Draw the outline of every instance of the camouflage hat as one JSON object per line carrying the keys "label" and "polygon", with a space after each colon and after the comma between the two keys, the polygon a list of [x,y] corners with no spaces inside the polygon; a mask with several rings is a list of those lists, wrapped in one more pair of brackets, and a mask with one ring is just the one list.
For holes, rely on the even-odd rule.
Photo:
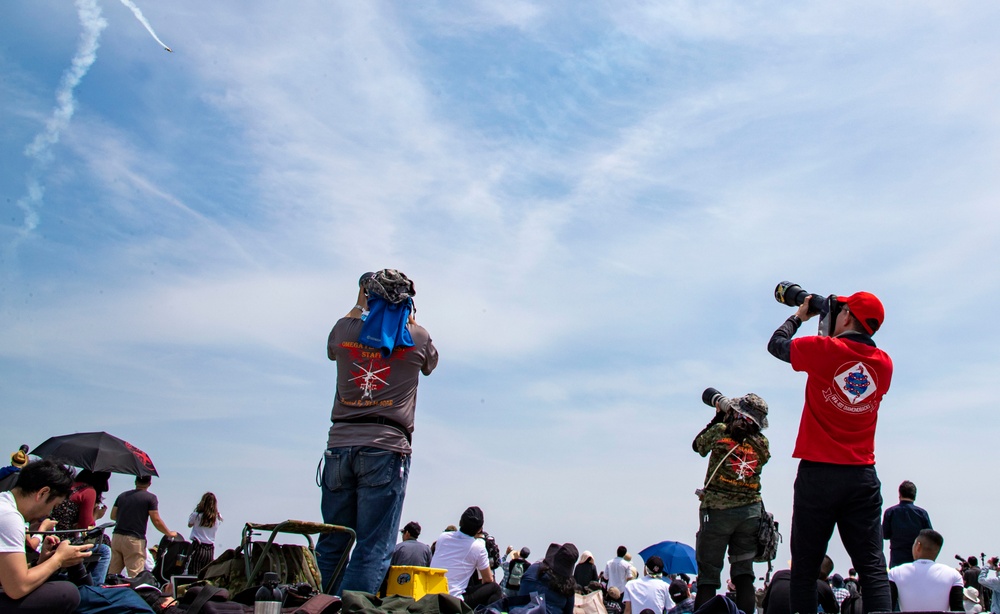
{"label": "camouflage hat", "polygon": [[373,273],[367,273],[360,279],[360,285],[369,293],[373,293],[393,304],[401,303],[411,298],[415,295],[414,283],[406,275],[395,269],[384,269]]}
{"label": "camouflage hat", "polygon": [[767,418],[768,408],[767,403],[760,397],[752,392],[746,395],[732,400],[731,407],[737,412],[752,420],[762,430],[768,428],[768,422]]}

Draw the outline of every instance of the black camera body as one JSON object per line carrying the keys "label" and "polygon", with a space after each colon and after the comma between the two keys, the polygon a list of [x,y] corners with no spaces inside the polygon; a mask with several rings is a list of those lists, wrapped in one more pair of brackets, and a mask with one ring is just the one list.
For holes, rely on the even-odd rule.
{"label": "black camera body", "polygon": [[779,303],[797,307],[803,304],[807,296],[810,296],[808,308],[808,313],[820,316],[817,333],[821,336],[832,336],[837,318],[842,305],[838,300],[837,295],[830,295],[826,297],[808,293],[797,284],[787,281],[782,281],[775,286],[774,297]]}

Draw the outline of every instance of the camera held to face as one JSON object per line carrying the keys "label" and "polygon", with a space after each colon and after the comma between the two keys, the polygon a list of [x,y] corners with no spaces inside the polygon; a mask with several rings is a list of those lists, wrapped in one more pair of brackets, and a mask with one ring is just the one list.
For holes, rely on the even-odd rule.
{"label": "camera held to face", "polygon": [[723,407],[729,407],[729,399],[716,389],[710,387],[703,392],[702,399],[706,405],[722,410],[719,405],[720,401],[723,402]]}
{"label": "camera held to face", "polygon": [[830,295],[826,297],[808,293],[797,284],[787,281],[782,281],[775,286],[774,297],[778,302],[789,306],[797,307],[803,304],[809,295],[808,313],[820,316],[818,328],[818,334],[822,336],[832,336],[838,314],[841,308],[841,304],[836,295]]}

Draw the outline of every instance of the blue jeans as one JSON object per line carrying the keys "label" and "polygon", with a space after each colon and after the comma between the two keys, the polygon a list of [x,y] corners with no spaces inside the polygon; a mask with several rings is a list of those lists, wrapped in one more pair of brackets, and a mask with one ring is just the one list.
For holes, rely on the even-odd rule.
{"label": "blue jeans", "polygon": [[355,530],[357,537],[353,557],[346,551],[348,536],[343,533],[321,534],[317,542],[316,550],[324,587],[329,583],[342,557],[350,557],[345,572],[333,589],[336,594],[349,590],[376,593],[387,571],[397,537],[410,464],[410,456],[372,447],[360,446],[332,448],[326,450],[322,475],[321,512],[325,523],[349,527]]}
{"label": "blue jeans", "polygon": [[103,543],[94,547],[93,550],[97,555],[97,560],[87,566],[94,585],[99,587],[104,583],[111,560],[111,550],[109,546]]}

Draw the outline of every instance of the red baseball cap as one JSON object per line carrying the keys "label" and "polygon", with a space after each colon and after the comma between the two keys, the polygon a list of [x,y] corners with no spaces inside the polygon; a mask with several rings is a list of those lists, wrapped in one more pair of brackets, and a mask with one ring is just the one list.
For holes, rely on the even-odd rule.
{"label": "red baseball cap", "polygon": [[884,320],[884,308],[880,300],[873,294],[866,292],[858,292],[848,297],[837,297],[838,302],[846,304],[853,315],[862,325],[869,334],[874,334],[879,328]]}

